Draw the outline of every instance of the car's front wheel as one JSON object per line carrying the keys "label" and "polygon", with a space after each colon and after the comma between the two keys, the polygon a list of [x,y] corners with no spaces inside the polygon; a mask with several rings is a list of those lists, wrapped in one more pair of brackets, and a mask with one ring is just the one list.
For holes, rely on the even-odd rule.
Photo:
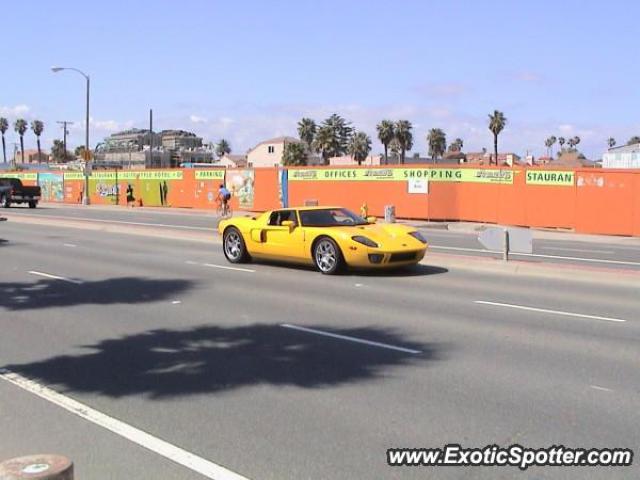
{"label": "car's front wheel", "polygon": [[228,261],[232,263],[242,263],[247,262],[250,258],[242,235],[238,229],[234,227],[229,227],[224,231],[223,238],[223,248],[224,254]]}
{"label": "car's front wheel", "polygon": [[344,260],[341,252],[335,241],[327,237],[322,237],[315,244],[313,253],[315,265],[321,273],[329,275],[336,274],[340,272],[344,266]]}

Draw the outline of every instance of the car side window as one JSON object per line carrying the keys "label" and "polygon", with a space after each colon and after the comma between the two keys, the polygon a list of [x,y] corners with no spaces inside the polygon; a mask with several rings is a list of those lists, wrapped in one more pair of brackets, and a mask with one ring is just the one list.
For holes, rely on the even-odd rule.
{"label": "car side window", "polygon": [[275,211],[270,214],[268,225],[273,226],[281,226],[283,221],[290,221],[294,222],[294,226],[298,224],[296,215],[294,210],[282,210],[280,211]]}

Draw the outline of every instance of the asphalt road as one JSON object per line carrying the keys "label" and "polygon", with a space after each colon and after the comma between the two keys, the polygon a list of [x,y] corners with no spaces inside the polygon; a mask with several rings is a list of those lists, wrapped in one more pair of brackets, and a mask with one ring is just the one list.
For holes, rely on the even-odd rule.
{"label": "asphalt road", "polygon": [[[391,447],[440,447],[451,442],[480,447],[490,444],[531,446],[614,447],[639,448],[640,336],[638,288],[440,269],[427,266],[390,274],[349,274],[329,278],[307,269],[257,263],[230,270],[217,244],[157,238],[153,242],[131,235],[7,222],[0,224],[0,367],[5,368],[0,387],[0,459],[44,450],[65,454],[75,460],[78,479],[127,478],[198,479],[207,477],[166,458],[175,450],[149,451],[154,444],[144,433],[198,457],[194,458],[215,463],[251,479],[418,479],[628,479],[640,476],[639,466],[606,468],[535,467],[523,473],[514,468],[387,467],[386,450]],[[37,396],[41,384],[108,417],[101,425],[64,409],[49,395]],[[8,381],[7,372],[38,383],[31,391]],[[114,423],[138,429],[127,439],[106,428]],[[203,226],[206,218],[175,216],[175,221]]]}
{"label": "asphalt road", "polygon": [[[551,232],[535,232],[534,237],[532,254],[511,254],[514,259],[535,262],[558,263],[623,269],[640,270],[640,239],[619,237],[594,237],[563,233],[555,235]],[[205,213],[187,210],[136,209],[92,208],[65,207],[54,205],[45,205],[35,210],[17,207],[0,213],[13,215],[44,216],[54,219],[59,218],[63,219],[88,220],[141,227],[160,227],[169,230],[215,233],[216,219],[213,213]],[[501,253],[488,251],[478,240],[478,233],[454,231],[438,228],[419,227],[425,234],[434,252],[477,257],[500,257]],[[539,234],[545,238],[536,238]]]}

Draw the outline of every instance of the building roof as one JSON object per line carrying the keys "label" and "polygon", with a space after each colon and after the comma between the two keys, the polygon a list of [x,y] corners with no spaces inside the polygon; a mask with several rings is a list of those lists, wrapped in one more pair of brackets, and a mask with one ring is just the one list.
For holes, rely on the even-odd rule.
{"label": "building roof", "polygon": [[286,143],[303,143],[301,140],[295,137],[287,136],[280,136],[276,137],[262,141],[249,150],[249,151],[253,150],[258,147],[265,144]]}
{"label": "building roof", "polygon": [[596,162],[586,159],[580,152],[574,151],[572,152],[563,152],[560,157],[545,164],[543,166],[547,168],[554,168],[558,167],[563,168],[574,168],[595,167],[599,166]]}
{"label": "building roof", "polygon": [[635,144],[626,145],[628,144],[613,147],[608,149],[608,153],[625,153],[630,152],[628,153],[640,152],[640,143],[633,143]]}

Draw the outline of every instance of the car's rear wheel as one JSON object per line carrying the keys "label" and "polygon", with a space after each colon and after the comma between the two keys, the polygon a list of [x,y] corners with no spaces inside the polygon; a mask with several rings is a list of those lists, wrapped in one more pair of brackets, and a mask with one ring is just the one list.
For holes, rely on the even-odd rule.
{"label": "car's rear wheel", "polygon": [[29,205],[29,208],[36,208],[37,204],[38,203],[34,201],[30,201],[28,205]]}
{"label": "car's rear wheel", "polygon": [[344,266],[344,260],[341,252],[335,241],[327,237],[323,237],[316,241],[313,252],[314,260],[316,266],[321,273],[329,275],[340,273]]}
{"label": "car's rear wheel", "polygon": [[232,263],[242,263],[247,262],[250,258],[242,235],[238,229],[234,227],[229,227],[224,231],[223,238],[223,248],[224,254],[228,261]]}
{"label": "car's rear wheel", "polygon": [[4,208],[10,208],[11,204],[11,202],[9,196],[3,196],[0,202]]}

